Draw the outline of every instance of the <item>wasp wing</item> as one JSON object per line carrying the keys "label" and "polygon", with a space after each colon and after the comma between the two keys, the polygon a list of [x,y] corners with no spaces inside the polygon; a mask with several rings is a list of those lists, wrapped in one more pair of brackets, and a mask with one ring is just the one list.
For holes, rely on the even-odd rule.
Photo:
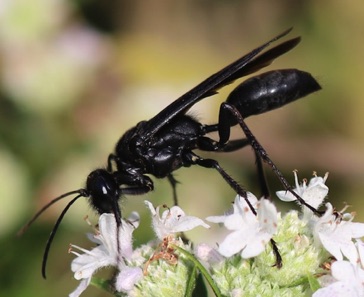
{"label": "wasp wing", "polygon": [[235,80],[242,77],[257,71],[262,68],[271,64],[273,60],[287,52],[296,46],[300,41],[300,37],[295,38],[282,43],[260,55],[259,54],[272,43],[286,35],[293,29],[290,28],[242,57],[211,76],[183,95],[174,101],[146,123],[143,130],[143,139],[146,141],[172,120],[176,116],[186,113],[192,106],[204,98],[214,95],[221,88],[231,83]]}

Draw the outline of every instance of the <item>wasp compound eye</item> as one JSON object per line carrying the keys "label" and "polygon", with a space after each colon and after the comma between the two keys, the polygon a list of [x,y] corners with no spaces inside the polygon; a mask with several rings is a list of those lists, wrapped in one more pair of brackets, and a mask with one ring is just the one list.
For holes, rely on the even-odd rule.
{"label": "wasp compound eye", "polygon": [[114,209],[115,201],[119,201],[120,193],[119,187],[114,179],[112,174],[107,171],[103,169],[97,169],[89,174],[87,179],[86,186],[90,196],[91,204],[99,214],[106,213],[114,213]]}

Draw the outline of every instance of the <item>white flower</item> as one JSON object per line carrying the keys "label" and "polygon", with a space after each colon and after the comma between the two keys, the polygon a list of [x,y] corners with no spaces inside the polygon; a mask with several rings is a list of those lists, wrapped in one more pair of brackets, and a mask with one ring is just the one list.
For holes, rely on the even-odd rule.
{"label": "white flower", "polygon": [[334,281],[327,286],[319,289],[313,295],[313,297],[360,297],[364,296],[364,271],[357,265],[351,263],[347,261],[335,261],[331,266],[331,272],[333,277],[335,281]]}
{"label": "white flower", "polygon": [[[324,177],[315,176],[310,180],[308,186],[306,180],[303,180],[301,186],[298,181],[297,171],[294,171],[295,183],[296,187],[293,191],[299,195],[306,203],[317,209],[323,202],[328,193],[328,188],[325,184],[328,177],[328,173],[326,173]],[[285,190],[276,192],[276,194],[281,201],[287,202],[296,201],[297,199],[292,193]],[[308,218],[312,216],[312,211],[305,207],[303,209],[304,217],[308,217]]]}
{"label": "white flower", "polygon": [[250,258],[259,255],[265,248],[265,246],[270,240],[275,233],[277,228],[278,215],[275,206],[267,199],[262,199],[258,202],[257,198],[252,194],[248,192],[248,197],[250,204],[256,209],[257,215],[254,215],[252,211],[243,197],[237,196],[233,205],[233,213],[222,216],[214,216],[206,218],[208,221],[216,223],[223,223],[227,229],[232,231],[219,246],[218,250],[224,257],[229,257],[241,251],[242,258]]}
{"label": "white flower", "polygon": [[158,238],[162,240],[166,237],[175,233],[184,232],[193,229],[198,226],[202,226],[206,228],[210,228],[210,226],[205,223],[200,219],[196,217],[190,216],[186,216],[184,212],[181,208],[177,206],[173,206],[173,207],[164,211],[160,217],[160,206],[154,208],[151,202],[145,201],[146,206],[148,207],[152,215],[152,222],[153,228]]}
{"label": "white flower", "polygon": [[[105,213],[100,216],[99,221],[99,232],[95,235],[88,235],[89,239],[98,244],[98,246],[89,251],[75,245],[70,246],[83,252],[83,254],[74,251],[70,251],[77,256],[72,262],[71,269],[74,273],[74,278],[81,281],[79,285],[74,292],[70,293],[70,297],[77,297],[86,289],[90,282],[93,274],[99,269],[103,267],[112,266],[118,267],[121,274],[127,267],[123,260],[131,257],[133,251],[132,248],[132,233],[139,224],[139,215],[135,213],[127,220],[122,220],[122,223],[118,231],[118,237],[115,218],[113,214]],[[139,277],[134,277],[135,281],[134,283],[142,277],[142,270],[138,268],[140,270]],[[122,284],[119,283],[117,287],[122,288]],[[119,239],[119,251],[118,248],[117,239]]]}
{"label": "white flower", "polygon": [[364,224],[352,222],[351,220],[347,221],[342,219],[346,215],[334,211],[333,206],[329,203],[326,204],[327,209],[324,215],[321,218],[313,217],[310,223],[313,225],[313,232],[316,242],[319,240],[326,250],[338,260],[343,260],[343,255],[353,264],[357,263],[359,257],[357,248],[355,246],[353,240],[364,236]]}

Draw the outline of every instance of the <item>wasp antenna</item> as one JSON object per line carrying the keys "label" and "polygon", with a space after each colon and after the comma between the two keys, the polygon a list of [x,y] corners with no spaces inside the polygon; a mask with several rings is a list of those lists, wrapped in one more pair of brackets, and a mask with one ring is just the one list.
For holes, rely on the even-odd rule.
{"label": "wasp antenna", "polygon": [[68,192],[52,200],[47,204],[40,209],[17,233],[17,236],[21,236],[42,213],[46,210],[52,205],[62,199],[68,196],[75,194],[80,194],[80,196],[84,196],[84,197],[88,196],[85,189],[78,189],[80,190],[76,190]]}
{"label": "wasp antenna", "polygon": [[293,27],[291,27],[289,28],[278,35],[273,39],[273,41],[277,40],[281,38],[289,33],[293,30]]}
{"label": "wasp antenna", "polygon": [[[64,216],[68,210],[78,198],[83,197],[85,197],[83,190],[81,193],[76,191],[73,191],[73,193],[79,193],[79,195],[72,199],[66,206],[58,218],[47,241],[43,257],[42,266],[42,275],[45,280],[46,278],[46,267],[49,251],[55,235],[62,220]],[[60,199],[60,197],[59,197],[55,199]]]}

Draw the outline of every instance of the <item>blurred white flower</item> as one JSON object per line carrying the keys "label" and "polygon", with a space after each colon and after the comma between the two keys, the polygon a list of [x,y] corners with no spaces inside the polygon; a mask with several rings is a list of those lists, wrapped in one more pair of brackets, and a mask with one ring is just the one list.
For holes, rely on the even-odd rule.
{"label": "blurred white flower", "polygon": [[345,297],[343,296],[352,297],[360,297],[364,296],[364,271],[358,265],[351,263],[347,261],[335,261],[331,266],[331,271],[333,278],[332,283],[325,287],[321,288],[314,293],[312,297]]}
{"label": "blurred white flower", "polygon": [[362,240],[361,239],[357,239],[356,242],[356,246],[358,251],[361,267],[364,268],[364,244]]}
{"label": "blurred white flower", "polygon": [[202,243],[197,245],[194,249],[194,255],[201,261],[202,261],[209,266],[220,262],[224,259],[222,255],[215,249],[204,243]]}
{"label": "blurred white flower", "polygon": [[265,248],[265,246],[276,232],[278,219],[278,214],[276,209],[272,202],[264,198],[259,201],[257,199],[253,194],[248,193],[248,197],[249,201],[256,211],[258,215],[254,215],[247,202],[243,197],[237,196],[233,205],[233,212],[222,216],[212,216],[205,219],[215,223],[223,223],[227,229],[232,231],[219,246],[218,250],[224,257],[229,257],[241,251],[242,258],[250,258],[259,255]]}

